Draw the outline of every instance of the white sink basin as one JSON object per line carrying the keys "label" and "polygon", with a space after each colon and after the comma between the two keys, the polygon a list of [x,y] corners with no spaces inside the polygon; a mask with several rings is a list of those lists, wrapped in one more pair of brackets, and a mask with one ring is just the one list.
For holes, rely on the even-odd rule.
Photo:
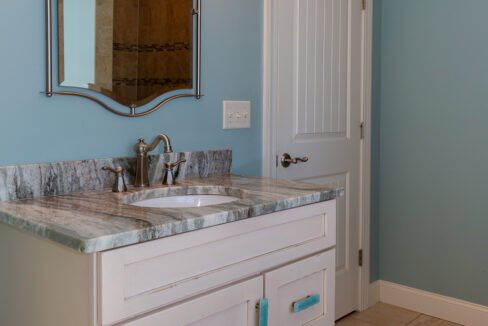
{"label": "white sink basin", "polygon": [[130,205],[142,207],[163,208],[179,208],[200,207],[221,204],[227,203],[239,200],[240,198],[235,197],[231,196],[219,195],[182,195],[180,196],[172,196],[156,198],[135,202],[130,204]]}

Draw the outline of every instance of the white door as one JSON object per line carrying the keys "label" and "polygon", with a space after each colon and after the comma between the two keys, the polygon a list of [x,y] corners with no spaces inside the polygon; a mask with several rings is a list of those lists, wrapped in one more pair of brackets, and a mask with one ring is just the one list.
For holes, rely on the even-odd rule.
{"label": "white door", "polygon": [[263,277],[258,277],[217,291],[177,305],[161,311],[124,324],[131,326],[153,326],[155,325],[164,326],[256,326],[257,312],[256,305],[263,296]]}
{"label": "white door", "polygon": [[269,301],[268,322],[269,326],[333,326],[335,321],[334,300],[334,277],[335,273],[334,266],[335,253],[333,249],[326,252],[278,269],[265,274],[265,296]]}
{"label": "white door", "polygon": [[[361,92],[362,0],[271,0],[271,34],[270,103],[274,117],[274,133],[277,158],[276,177],[315,183],[333,184],[345,188],[345,196],[337,200],[337,238],[336,319],[358,309],[358,290],[359,210],[361,125]],[[286,168],[279,162],[286,152],[293,158],[309,157],[307,162],[298,162]]]}

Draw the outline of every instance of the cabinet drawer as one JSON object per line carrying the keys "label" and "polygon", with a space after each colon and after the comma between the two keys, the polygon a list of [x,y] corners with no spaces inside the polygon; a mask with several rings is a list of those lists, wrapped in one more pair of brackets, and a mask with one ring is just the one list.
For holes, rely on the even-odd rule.
{"label": "cabinet drawer", "polygon": [[98,254],[99,282],[99,316],[101,324],[108,325],[160,308],[173,303],[256,274],[309,254],[320,251],[335,245],[335,201],[330,201],[275,213],[227,224],[102,253]]}
{"label": "cabinet drawer", "polygon": [[255,307],[262,296],[263,288],[263,284],[262,277],[258,277],[202,296],[135,320],[123,324],[129,326],[181,326],[185,325],[200,326],[232,325],[233,326],[254,326],[257,313]]}
{"label": "cabinet drawer", "polygon": [[335,312],[334,302],[335,290],[335,248],[326,252],[270,272],[265,274],[265,295],[271,304],[269,306],[269,326],[290,326],[309,325],[334,326]]}

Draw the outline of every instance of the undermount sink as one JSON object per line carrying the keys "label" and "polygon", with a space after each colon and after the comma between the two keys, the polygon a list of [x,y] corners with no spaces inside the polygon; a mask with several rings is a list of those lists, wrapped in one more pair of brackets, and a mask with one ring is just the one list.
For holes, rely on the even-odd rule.
{"label": "undermount sink", "polygon": [[200,207],[228,203],[239,200],[240,198],[224,195],[182,195],[178,196],[174,196],[154,198],[135,202],[131,203],[130,205],[142,207],[163,208],[181,208]]}

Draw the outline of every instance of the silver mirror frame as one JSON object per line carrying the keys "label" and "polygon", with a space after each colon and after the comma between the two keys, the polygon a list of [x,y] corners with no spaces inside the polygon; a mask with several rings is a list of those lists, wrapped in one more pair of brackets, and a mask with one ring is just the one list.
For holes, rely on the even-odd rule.
{"label": "silver mirror frame", "polygon": [[[196,16],[196,38],[194,43],[196,43],[195,56],[195,70],[194,74],[195,81],[194,94],[177,94],[164,99],[153,107],[137,113],[138,107],[129,107],[129,112],[122,112],[114,108],[101,99],[86,93],[71,91],[63,91],[53,90],[53,31],[52,33],[53,25],[52,0],[45,0],[46,20],[46,88],[45,93],[48,98],[54,95],[67,95],[76,96],[88,99],[97,103],[107,110],[120,116],[127,117],[142,117],[150,114],[158,110],[165,104],[171,101],[179,98],[194,97],[199,100],[201,96],[201,0],[196,0],[196,5],[193,11],[193,15]],[[143,109],[145,106],[141,106]]]}

